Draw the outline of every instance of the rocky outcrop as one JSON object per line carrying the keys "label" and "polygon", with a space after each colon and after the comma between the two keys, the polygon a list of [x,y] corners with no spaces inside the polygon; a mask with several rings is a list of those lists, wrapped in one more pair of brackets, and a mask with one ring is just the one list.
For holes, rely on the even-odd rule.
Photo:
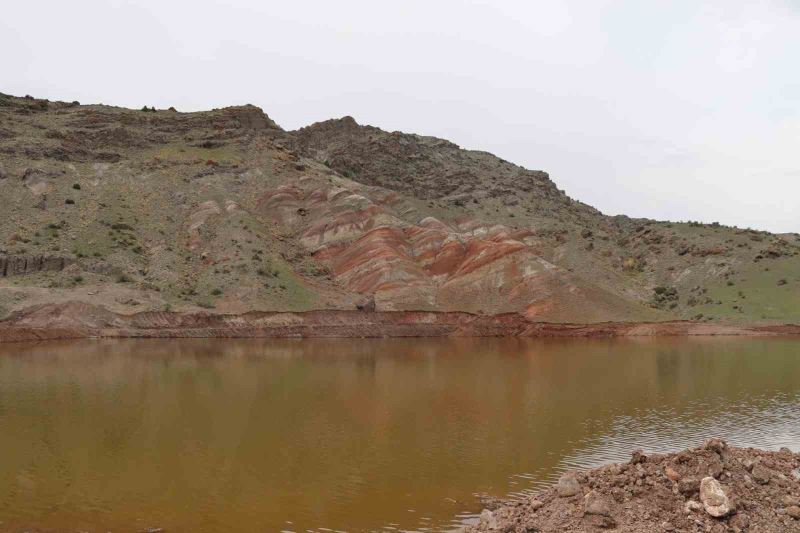
{"label": "rocky outcrop", "polygon": [[[300,153],[323,162],[341,174],[365,184],[386,187],[415,197],[430,199],[451,196],[454,202],[477,197],[513,195],[515,191],[534,192],[559,204],[564,204],[566,196],[556,188],[546,172],[529,170],[513,165],[485,152],[463,150],[455,144],[444,139],[396,132],[387,132],[373,126],[361,126],[351,116],[316,123],[292,133],[293,147]],[[499,175],[495,183],[487,191],[483,179],[488,174]]]}
{"label": "rocky outcrop", "polygon": [[250,104],[245,105],[230,107],[223,109],[226,114],[237,122],[239,127],[247,129],[258,130],[268,130],[266,129],[280,130],[281,128],[260,108]]}
{"label": "rocky outcrop", "polygon": [[61,271],[73,260],[64,256],[46,255],[14,255],[0,254],[0,277],[7,277],[33,274],[45,271]]}

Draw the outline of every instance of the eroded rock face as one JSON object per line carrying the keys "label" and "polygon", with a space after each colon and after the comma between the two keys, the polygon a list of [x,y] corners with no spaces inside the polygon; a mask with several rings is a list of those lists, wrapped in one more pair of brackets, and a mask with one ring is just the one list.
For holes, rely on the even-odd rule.
{"label": "eroded rock face", "polygon": [[[385,310],[419,309],[464,310],[473,312],[494,313],[526,310],[527,316],[545,318],[569,308],[573,302],[581,309],[598,309],[608,305],[608,300],[598,292],[586,291],[586,281],[577,283],[569,273],[545,260],[537,249],[539,241],[534,231],[514,229],[500,224],[488,225],[470,217],[448,222],[431,217],[417,217],[412,206],[396,194],[379,188],[356,185],[347,188],[335,185],[318,187],[301,179],[298,184],[283,186],[265,191],[255,204],[259,213],[300,234],[300,242],[310,254],[330,268],[336,281],[350,291],[374,296],[377,308]],[[576,304],[580,302],[597,301],[596,305]]]}
{"label": "eroded rock face", "polygon": [[709,476],[702,479],[700,486],[700,498],[706,512],[710,515],[717,518],[726,516],[734,510],[733,504],[720,483],[714,478]]}
{"label": "eroded rock face", "polygon": [[[313,124],[292,133],[295,148],[302,154],[326,161],[330,167],[365,184],[381,186],[421,198],[441,198],[447,196],[454,202],[470,200],[477,193],[490,197],[514,197],[514,190],[505,185],[512,185],[514,189],[524,191],[537,191],[544,201],[561,202],[561,195],[546,172],[523,169],[514,165],[505,164],[484,152],[462,150],[454,143],[441,139],[397,132],[387,132],[375,127],[360,125],[350,116]],[[486,184],[481,178],[489,168],[503,173],[502,184]]]}
{"label": "eroded rock face", "polygon": [[0,254],[0,277],[7,277],[33,274],[44,271],[62,271],[72,260],[62,256],[40,255],[12,255]]}

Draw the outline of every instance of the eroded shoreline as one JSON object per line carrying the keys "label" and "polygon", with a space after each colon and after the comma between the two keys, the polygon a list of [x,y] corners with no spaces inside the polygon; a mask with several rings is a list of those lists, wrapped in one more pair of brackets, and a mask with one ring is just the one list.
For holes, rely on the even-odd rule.
{"label": "eroded shoreline", "polygon": [[104,308],[83,303],[69,303],[37,306],[15,313],[0,323],[0,342],[15,342],[91,338],[304,338],[327,337],[363,338],[408,337],[568,337],[582,338],[601,337],[694,336],[763,336],[800,335],[800,325],[738,325],[681,321],[659,322],[612,322],[581,324],[538,322],[530,321],[520,314],[478,315],[459,312],[395,311],[366,312],[362,311],[326,310],[299,312],[252,312],[236,315],[196,313],[144,312],[128,315],[114,313]]}

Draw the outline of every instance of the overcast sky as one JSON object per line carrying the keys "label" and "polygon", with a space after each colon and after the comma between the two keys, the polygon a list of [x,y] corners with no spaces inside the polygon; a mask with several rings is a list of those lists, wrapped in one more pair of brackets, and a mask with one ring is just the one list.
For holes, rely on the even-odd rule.
{"label": "overcast sky", "polygon": [[593,0],[579,1],[334,0],[52,1],[6,2],[0,22],[0,92],[135,107],[151,105],[189,111],[243,103],[257,104],[284,128],[293,129],[327,118],[352,115],[359,123],[447,138],[466,148],[486,150],[529,168],[546,170],[565,192],[608,213],[664,219],[713,221],[776,231],[800,231],[800,1]]}

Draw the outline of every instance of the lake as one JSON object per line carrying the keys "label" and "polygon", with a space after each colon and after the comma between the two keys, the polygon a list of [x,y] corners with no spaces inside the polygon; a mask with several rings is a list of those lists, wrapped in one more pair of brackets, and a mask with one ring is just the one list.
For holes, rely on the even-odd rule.
{"label": "lake", "polygon": [[0,346],[0,531],[138,532],[162,527],[164,531],[449,531],[480,513],[482,495],[518,498],[550,483],[564,470],[627,460],[632,450],[669,451],[697,445],[715,435],[735,445],[800,451],[800,340],[785,338],[663,338],[602,340],[464,339],[174,340],[97,340]]}

